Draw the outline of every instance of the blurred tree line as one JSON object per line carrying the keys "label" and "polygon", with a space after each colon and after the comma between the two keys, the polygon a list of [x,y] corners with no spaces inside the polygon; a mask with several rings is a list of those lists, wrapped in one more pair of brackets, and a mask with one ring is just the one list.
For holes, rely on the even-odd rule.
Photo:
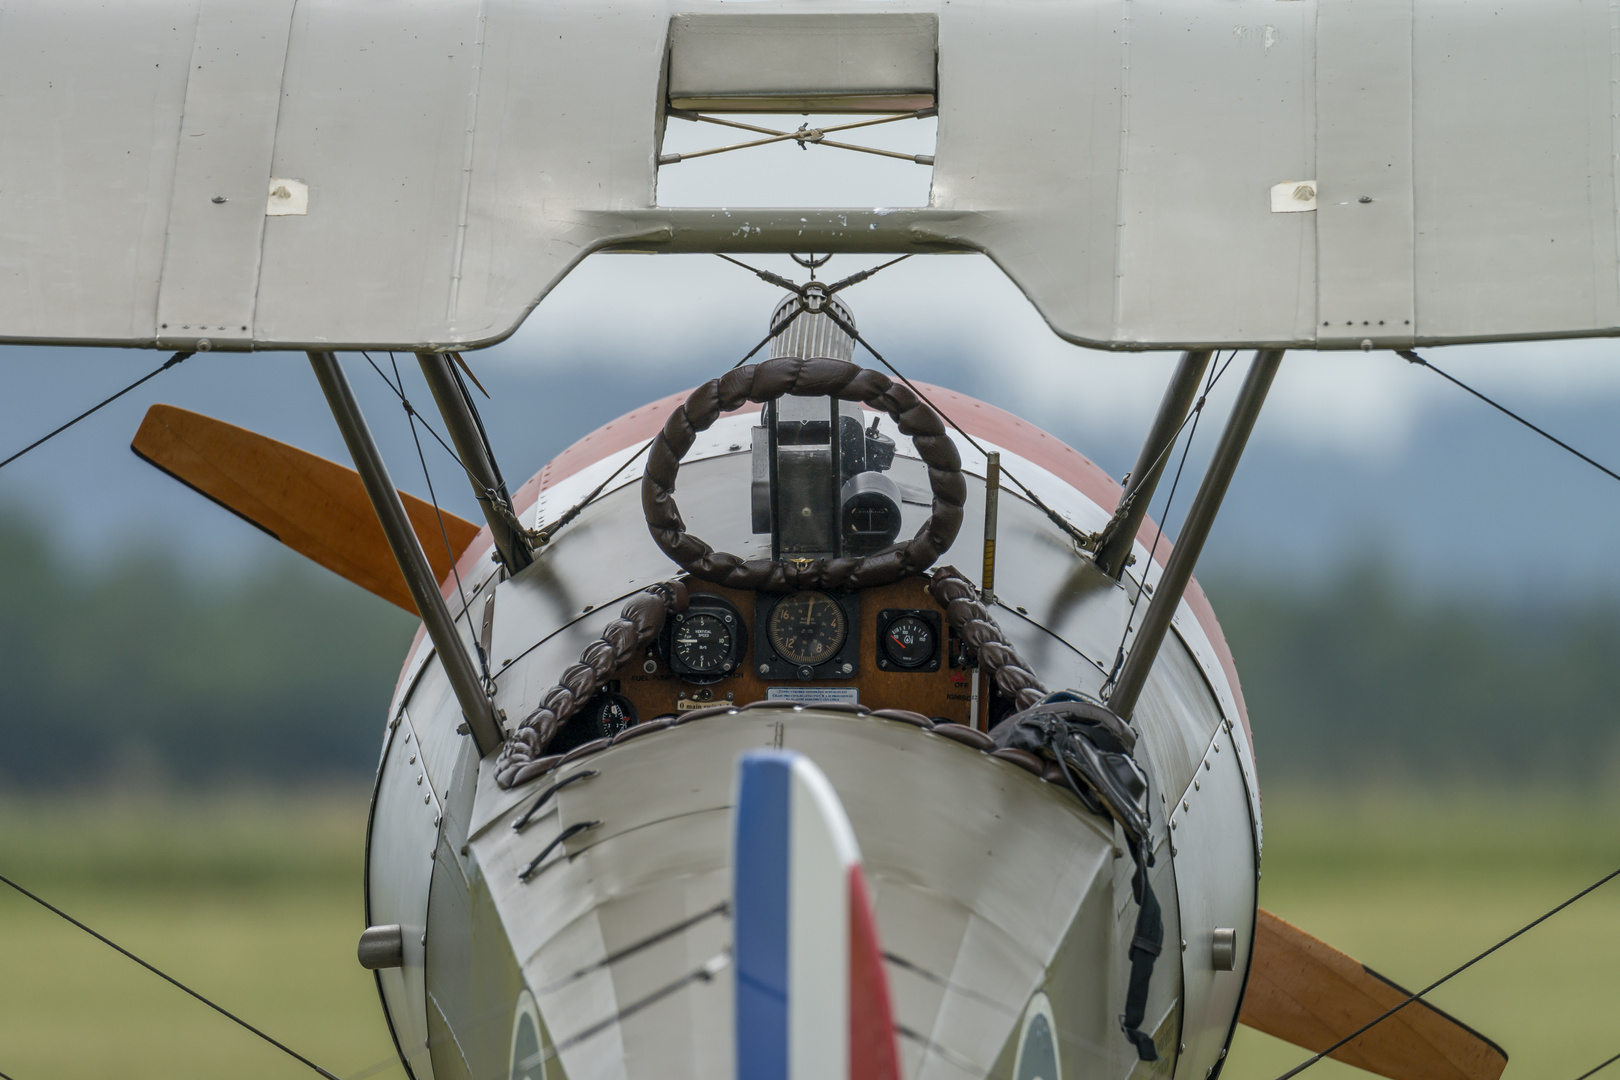
{"label": "blurred tree line", "polygon": [[[416,622],[404,612],[293,556],[275,550],[260,570],[237,578],[201,579],[148,547],[106,567],[70,567],[54,556],[44,529],[24,517],[0,511],[0,789],[116,784],[218,788],[246,782],[283,787],[365,778],[375,766],[386,706]],[[1216,577],[1206,582],[1236,658],[1256,734],[1262,782],[1417,783],[1567,782],[1589,787],[1620,774],[1620,608],[1612,597],[1537,606],[1455,595],[1420,596],[1389,567],[1363,563],[1314,586]]]}
{"label": "blurred tree line", "polygon": [[248,780],[268,785],[297,785],[364,776],[375,768],[387,703],[417,621],[403,612],[295,556],[275,551],[264,568],[243,578],[215,582],[185,573],[172,559],[152,549],[136,550],[111,566],[68,566],[54,556],[43,528],[13,513],[0,512],[0,786],[11,788],[117,783],[222,787]]}
{"label": "blurred tree line", "polygon": [[1620,596],[1509,602],[1482,596],[1494,584],[1507,592],[1508,581],[1483,582],[1481,595],[1427,595],[1386,563],[1363,560],[1314,587],[1228,579],[1206,583],[1237,663],[1254,730],[1262,784],[1269,779],[1343,783],[1490,784],[1522,782],[1590,787],[1620,780]]}

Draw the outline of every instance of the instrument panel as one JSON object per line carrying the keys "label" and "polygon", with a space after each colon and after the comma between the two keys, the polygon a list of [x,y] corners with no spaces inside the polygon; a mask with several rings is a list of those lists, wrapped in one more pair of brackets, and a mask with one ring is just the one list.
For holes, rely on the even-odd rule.
{"label": "instrument panel", "polygon": [[690,581],[690,607],[667,622],[658,640],[619,672],[615,710],[640,720],[720,704],[744,704],[769,698],[805,704],[850,703],[874,709],[899,708],[962,723],[970,721],[970,669],[952,662],[959,649],[940,608],[926,592],[926,578],[919,577],[855,593],[806,591],[784,594],[751,593]]}

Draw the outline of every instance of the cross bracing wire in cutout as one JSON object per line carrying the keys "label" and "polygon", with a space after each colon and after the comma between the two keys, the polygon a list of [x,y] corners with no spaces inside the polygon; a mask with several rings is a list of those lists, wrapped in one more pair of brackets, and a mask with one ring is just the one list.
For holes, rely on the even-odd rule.
{"label": "cross bracing wire in cutout", "polygon": [[883,116],[877,118],[812,128],[806,123],[795,130],[786,131],[670,107],[667,111],[669,117],[695,122],[706,123],[762,134],[767,137],[692,152],[660,154],[658,161],[659,166],[676,164],[687,160],[794,140],[802,149],[814,145],[875,155],[931,166],[935,163],[933,155],[911,154],[826,139],[828,133],[864,128],[905,120],[930,118],[937,115],[937,107],[930,108]]}

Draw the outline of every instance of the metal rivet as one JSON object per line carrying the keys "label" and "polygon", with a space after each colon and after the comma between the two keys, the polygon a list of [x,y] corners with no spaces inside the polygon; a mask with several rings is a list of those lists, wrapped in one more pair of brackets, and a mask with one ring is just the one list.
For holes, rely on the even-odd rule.
{"label": "metal rivet", "polygon": [[1358,201],[1363,204],[1370,204],[1375,200],[1370,196],[1364,195],[1359,198]]}
{"label": "metal rivet", "polygon": [[216,204],[224,204],[228,200],[223,196],[217,195],[212,198],[211,201]]}

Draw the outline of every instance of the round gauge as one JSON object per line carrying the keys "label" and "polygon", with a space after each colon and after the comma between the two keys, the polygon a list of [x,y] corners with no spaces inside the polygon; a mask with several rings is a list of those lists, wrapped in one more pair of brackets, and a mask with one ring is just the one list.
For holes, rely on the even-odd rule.
{"label": "round gauge", "polygon": [[848,623],[843,609],[836,600],[822,592],[804,592],[781,599],[771,611],[767,626],[770,643],[783,659],[804,666],[814,666],[832,660],[844,645],[848,632]]}
{"label": "round gauge", "polygon": [[671,638],[671,650],[674,658],[690,672],[701,675],[718,674],[732,667],[732,635],[721,614],[701,610],[678,617]]}
{"label": "round gauge", "polygon": [[886,658],[897,667],[911,669],[925,665],[934,657],[937,645],[935,630],[929,622],[917,615],[903,615],[889,623],[880,644]]}
{"label": "round gauge", "polygon": [[616,736],[635,724],[638,718],[634,704],[624,695],[616,693],[604,694],[594,705],[594,714],[606,738]]}

